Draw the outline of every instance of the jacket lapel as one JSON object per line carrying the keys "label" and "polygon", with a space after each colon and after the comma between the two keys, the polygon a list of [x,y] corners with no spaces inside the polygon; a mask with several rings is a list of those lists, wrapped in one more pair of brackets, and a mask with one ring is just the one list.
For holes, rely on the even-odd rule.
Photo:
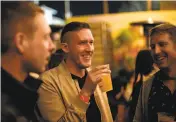
{"label": "jacket lapel", "polygon": [[149,80],[144,82],[144,86],[142,88],[142,101],[143,115],[146,115],[142,118],[147,122],[149,121],[148,118],[149,118],[148,115],[148,100],[152,85],[154,77],[153,75],[152,77],[148,79]]}
{"label": "jacket lapel", "polygon": [[101,114],[101,118],[102,122],[113,122],[112,116],[110,108],[108,101],[108,100],[106,92],[102,92],[99,86],[98,84],[94,93],[96,103],[99,109]]}
{"label": "jacket lapel", "polygon": [[77,80],[73,80],[69,71],[68,70],[64,61],[63,60],[58,68],[58,72],[60,72],[59,75],[60,73],[59,78],[61,82],[62,80],[62,86],[63,84],[65,89],[66,87],[68,93],[69,91],[71,96],[74,91],[77,95],[79,93],[80,89],[78,83],[78,81]]}

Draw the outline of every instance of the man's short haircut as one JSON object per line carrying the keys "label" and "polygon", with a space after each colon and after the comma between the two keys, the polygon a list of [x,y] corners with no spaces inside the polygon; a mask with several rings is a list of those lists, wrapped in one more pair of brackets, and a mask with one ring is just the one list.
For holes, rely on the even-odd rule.
{"label": "man's short haircut", "polygon": [[70,22],[72,23],[68,23],[67,26],[66,24],[61,33],[61,38],[60,36],[61,43],[65,43],[66,41],[64,38],[64,36],[67,32],[72,31],[77,31],[83,29],[90,29],[90,27],[88,23],[82,22]]}
{"label": "man's short haircut", "polygon": [[1,51],[2,53],[6,52],[11,44],[14,37],[17,32],[23,32],[27,34],[27,36],[28,36],[32,38],[36,29],[36,27],[34,23],[33,22],[34,17],[39,13],[44,14],[44,11],[38,6],[32,2],[26,1],[1,1],[1,32],[2,30],[1,36],[2,34],[1,43],[2,47]]}
{"label": "man's short haircut", "polygon": [[161,24],[156,26],[150,30],[149,37],[151,38],[153,35],[158,34],[168,33],[173,41],[176,42],[176,26],[168,23],[164,24]]}

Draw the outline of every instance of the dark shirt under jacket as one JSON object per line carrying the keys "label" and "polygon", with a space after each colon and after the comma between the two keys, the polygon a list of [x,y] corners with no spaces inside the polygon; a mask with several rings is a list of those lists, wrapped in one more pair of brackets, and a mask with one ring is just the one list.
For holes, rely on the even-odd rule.
{"label": "dark shirt under jacket", "polygon": [[18,81],[14,78],[2,68],[1,69],[1,78],[2,76],[1,83],[1,108],[1,121],[4,122],[35,122],[39,121],[36,116],[34,112],[35,105],[38,98],[37,90],[43,81],[39,80],[33,78],[29,76],[24,82],[23,84]]}
{"label": "dark shirt under jacket", "polygon": [[168,79],[166,75],[161,72],[158,72],[156,76],[152,85],[152,87],[149,95],[148,106],[148,111],[149,109],[148,113],[151,119],[151,122],[158,122],[158,117],[157,113],[160,112],[164,112],[168,114],[168,116],[172,116],[176,115],[176,91],[172,94],[168,87],[164,85],[164,83],[163,82]]}
{"label": "dark shirt under jacket", "polygon": [[[93,94],[90,99],[90,104],[87,110],[86,115],[87,122],[101,122],[101,117],[99,109],[95,101],[95,98]],[[84,85],[87,74],[87,72],[84,77],[81,78],[72,74],[71,75],[73,79],[77,79],[80,87],[82,90],[83,85]]]}

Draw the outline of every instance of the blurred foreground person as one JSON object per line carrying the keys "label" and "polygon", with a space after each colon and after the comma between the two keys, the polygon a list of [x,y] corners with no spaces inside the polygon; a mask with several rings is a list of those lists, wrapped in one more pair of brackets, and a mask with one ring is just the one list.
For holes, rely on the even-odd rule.
{"label": "blurred foreground person", "polygon": [[133,122],[174,122],[176,119],[176,66],[176,59],[175,59],[173,54],[176,53],[176,26],[169,24],[162,24],[153,28],[150,33],[150,42],[151,52],[154,59],[154,61],[157,65],[159,67],[160,71],[156,73],[153,77],[150,78],[142,85],[139,98],[138,101],[134,118]]}
{"label": "blurred foreground person", "polygon": [[[47,71],[42,74],[41,78],[44,82],[39,89],[40,96],[38,102],[39,109],[44,118],[50,122],[113,122],[112,117],[109,106],[107,97],[106,92],[94,92],[99,90],[96,89],[100,87],[96,84],[101,84],[102,79],[102,75],[108,74],[112,73],[107,65],[101,65],[91,69],[90,71],[87,71],[86,68],[90,67],[92,62],[91,62],[94,51],[94,40],[89,24],[82,22],[71,22],[66,25],[63,29],[61,35],[61,45],[62,49],[66,55],[64,60],[58,66]],[[99,86],[103,87],[103,84]]]}
{"label": "blurred foreground person", "polygon": [[45,71],[48,60],[54,48],[55,48],[50,38],[50,28],[45,19],[43,11],[40,7],[31,2],[21,1],[16,1],[12,2],[8,1],[2,1],[1,3],[2,7],[1,12],[1,29],[2,33],[1,44],[1,52],[2,54],[1,59],[2,63],[1,70],[1,121],[4,122],[33,122],[40,121],[40,116],[36,117],[34,110],[38,97],[37,90],[41,84],[41,80],[34,79],[34,78],[29,76],[30,72],[40,73]]}

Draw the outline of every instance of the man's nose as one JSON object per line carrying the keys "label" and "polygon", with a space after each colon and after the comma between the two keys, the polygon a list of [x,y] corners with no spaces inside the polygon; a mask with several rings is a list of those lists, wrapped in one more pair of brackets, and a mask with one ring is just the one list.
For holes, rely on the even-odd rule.
{"label": "man's nose", "polygon": [[156,44],[155,48],[154,52],[155,50],[155,54],[157,54],[161,52],[161,50],[159,46],[157,45]]}
{"label": "man's nose", "polygon": [[49,51],[52,53],[54,53],[56,50],[56,45],[52,42],[54,41],[50,41],[49,47]]}
{"label": "man's nose", "polygon": [[86,49],[86,51],[93,51],[94,47],[93,44],[87,44]]}

